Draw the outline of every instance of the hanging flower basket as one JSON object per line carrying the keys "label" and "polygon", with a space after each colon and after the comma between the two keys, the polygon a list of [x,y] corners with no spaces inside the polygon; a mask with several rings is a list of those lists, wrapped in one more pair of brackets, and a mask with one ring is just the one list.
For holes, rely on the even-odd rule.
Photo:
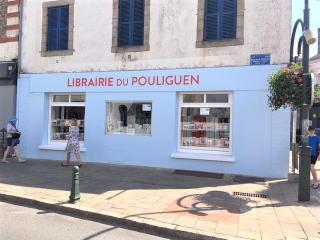
{"label": "hanging flower basket", "polygon": [[301,64],[294,64],[289,67],[282,68],[275,73],[271,75],[268,81],[269,87],[268,104],[272,110],[277,110],[281,108],[287,108],[296,109],[302,106],[303,100],[303,80],[302,76],[303,70]]}

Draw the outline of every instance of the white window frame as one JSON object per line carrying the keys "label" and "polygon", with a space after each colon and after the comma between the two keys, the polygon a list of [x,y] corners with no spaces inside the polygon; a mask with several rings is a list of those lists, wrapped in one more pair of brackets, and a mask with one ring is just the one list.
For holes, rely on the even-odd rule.
{"label": "white window frame", "polygon": [[[48,129],[48,144],[65,144],[68,142],[65,140],[52,140],[51,137],[51,132],[52,134],[51,128],[52,118],[51,120],[52,114],[52,107],[55,106],[59,106],[74,107],[72,106],[79,107],[85,107],[86,100],[85,98],[85,102],[71,102],[71,95],[84,95],[86,98],[86,94],[84,93],[51,93],[53,94],[49,94],[49,110]],[[69,97],[69,101],[67,102],[55,102],[53,101],[53,97],[58,95],[68,95]],[[84,141],[80,141],[80,146],[84,146]]]}
{"label": "white window frame", "polygon": [[[153,131],[153,110],[154,106],[153,101],[149,100],[123,100],[125,101],[117,100],[107,100],[109,101],[105,101],[105,107],[106,111],[105,118],[105,135],[120,135],[133,136],[152,137]],[[115,103],[119,104],[124,103],[151,103],[152,106],[151,111],[151,134],[135,134],[121,133],[115,132],[117,133],[108,132],[108,128],[107,126],[109,113],[110,111],[108,107],[108,103]]]}
{"label": "white window frame", "polygon": [[[232,96],[232,92],[179,92],[179,99],[178,128],[178,152],[195,153],[215,154],[218,155],[232,155],[233,137],[232,138],[233,130],[232,132],[233,127]],[[230,108],[230,116],[229,139],[229,149],[216,148],[196,147],[183,147],[181,144],[181,113],[182,107],[187,107],[210,108]],[[206,94],[228,94],[228,103],[206,103]],[[183,103],[183,96],[188,94],[204,94],[204,99],[203,103]]]}

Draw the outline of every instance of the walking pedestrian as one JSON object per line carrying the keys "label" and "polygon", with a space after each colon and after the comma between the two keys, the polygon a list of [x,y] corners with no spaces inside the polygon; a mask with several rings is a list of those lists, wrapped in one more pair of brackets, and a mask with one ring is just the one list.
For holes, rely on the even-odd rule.
{"label": "walking pedestrian", "polygon": [[4,163],[8,163],[7,158],[8,155],[11,150],[13,150],[17,159],[19,163],[24,163],[27,161],[20,157],[19,148],[18,146],[20,142],[20,137],[21,133],[20,132],[16,127],[16,122],[18,119],[14,116],[10,116],[9,120],[8,118],[7,131],[6,139],[7,141],[7,145],[8,145],[4,154],[3,158],[1,162]]}
{"label": "walking pedestrian", "polygon": [[77,125],[77,121],[76,119],[72,119],[71,122],[71,127],[70,125],[69,130],[68,137],[67,135],[68,140],[66,148],[67,156],[67,160],[61,163],[62,166],[69,166],[71,157],[71,153],[74,153],[76,156],[78,163],[78,165],[81,169],[82,165],[80,155],[79,133],[79,128]]}
{"label": "walking pedestrian", "polygon": [[317,177],[317,173],[315,167],[315,165],[319,156],[319,147],[320,141],[319,137],[315,134],[315,130],[311,125],[308,129],[308,133],[309,137],[308,142],[309,140],[309,145],[311,148],[311,163],[310,170],[313,178],[313,182],[311,186],[314,189],[318,189],[319,187],[319,183]]}

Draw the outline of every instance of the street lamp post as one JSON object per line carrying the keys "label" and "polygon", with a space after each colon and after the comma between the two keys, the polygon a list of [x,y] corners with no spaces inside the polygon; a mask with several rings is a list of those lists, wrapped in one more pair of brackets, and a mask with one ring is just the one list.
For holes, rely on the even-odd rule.
{"label": "street lamp post", "polygon": [[308,36],[308,40],[305,33],[309,33],[309,26],[310,16],[309,1],[305,0],[304,20],[298,19],[295,24],[293,30],[291,39],[290,52],[290,65],[294,60],[293,53],[293,49],[296,31],[298,26],[301,25],[304,36],[299,37],[298,52],[298,58],[301,52],[301,44],[303,41],[302,65],[303,63],[303,104],[301,110],[302,132],[302,143],[300,147],[299,168],[299,181],[298,200],[303,202],[310,201],[310,154],[311,150],[309,145],[308,147],[308,137],[309,115],[309,107],[311,96],[311,78],[309,72],[309,44],[314,43],[315,39]]}

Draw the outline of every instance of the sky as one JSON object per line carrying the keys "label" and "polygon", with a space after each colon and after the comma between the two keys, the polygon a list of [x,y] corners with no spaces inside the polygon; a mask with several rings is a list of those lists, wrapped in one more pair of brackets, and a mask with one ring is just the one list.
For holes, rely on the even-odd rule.
{"label": "sky", "polygon": [[[320,28],[320,0],[309,0],[310,16],[310,28],[316,37],[318,38],[318,30],[316,29]],[[292,26],[292,28],[294,24],[297,19],[300,18],[303,20],[303,18],[304,0],[292,0],[293,5]],[[316,43],[310,46],[310,55],[311,57],[317,54],[317,43]],[[298,41],[298,35],[296,35],[296,41]]]}

